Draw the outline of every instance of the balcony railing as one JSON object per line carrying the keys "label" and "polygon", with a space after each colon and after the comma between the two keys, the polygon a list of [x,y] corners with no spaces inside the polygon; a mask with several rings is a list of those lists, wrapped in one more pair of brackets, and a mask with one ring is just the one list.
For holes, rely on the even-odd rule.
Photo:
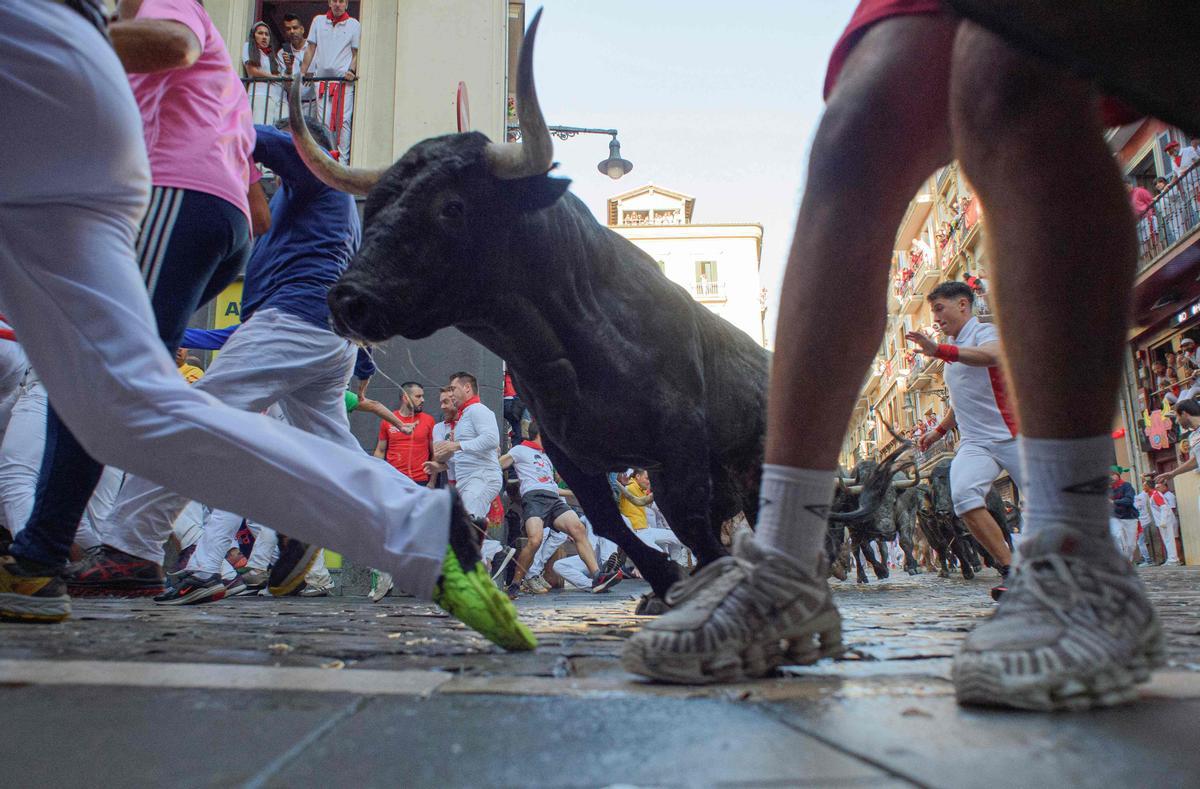
{"label": "balcony railing", "polygon": [[697,281],[693,285],[693,294],[700,299],[720,299],[725,298],[726,290],[724,282]]}
{"label": "balcony railing", "polygon": [[1165,252],[1193,232],[1200,223],[1200,164],[1195,164],[1172,182],[1156,197],[1148,210],[1138,219],[1137,226],[1139,260],[1138,267],[1139,272],[1148,267]]}
{"label": "balcony railing", "polygon": [[[350,146],[351,126],[355,97],[354,82],[341,79],[328,79],[316,80],[306,76],[301,93],[302,106],[306,116],[323,124],[329,129],[333,137],[332,141],[341,161],[349,163],[351,156]],[[291,81],[282,77],[260,78],[241,78],[249,96],[254,124],[273,125],[280,120],[288,117],[288,105],[286,92]]]}

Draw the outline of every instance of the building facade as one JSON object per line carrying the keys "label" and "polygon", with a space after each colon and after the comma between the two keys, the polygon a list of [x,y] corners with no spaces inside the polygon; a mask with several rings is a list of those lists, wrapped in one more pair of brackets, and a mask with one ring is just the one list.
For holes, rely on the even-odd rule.
{"label": "building facade", "polygon": [[759,279],[763,229],[757,223],[695,223],[692,218],[696,198],[665,188],[650,184],[615,196],[607,201],[607,225],[651,256],[665,276],[689,292],[695,299],[751,337],[757,344],[767,347],[765,325],[765,294]]}

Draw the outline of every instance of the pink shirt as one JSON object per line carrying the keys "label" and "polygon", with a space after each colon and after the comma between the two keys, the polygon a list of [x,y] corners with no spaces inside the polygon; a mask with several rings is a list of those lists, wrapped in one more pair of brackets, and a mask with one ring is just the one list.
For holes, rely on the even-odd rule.
{"label": "pink shirt", "polygon": [[200,41],[202,54],[191,67],[148,74],[129,74],[129,80],[141,113],[153,184],[199,191],[229,201],[249,217],[247,192],[250,174],[250,157],[256,140],[246,91],[238,78],[218,31],[201,5],[194,0],[145,0],[136,17],[170,20],[185,24]]}

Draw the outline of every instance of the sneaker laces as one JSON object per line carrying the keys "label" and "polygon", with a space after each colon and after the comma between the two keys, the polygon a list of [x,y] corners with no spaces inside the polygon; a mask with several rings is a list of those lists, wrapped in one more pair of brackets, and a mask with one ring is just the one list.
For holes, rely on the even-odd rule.
{"label": "sneaker laces", "polygon": [[1075,624],[1069,611],[1079,605],[1083,605],[1096,621],[1120,617],[1124,609],[1124,599],[1120,589],[1095,577],[1101,569],[1084,559],[1051,553],[1033,559],[1013,571],[1008,593],[1001,599],[1001,610],[1008,612],[1021,609],[1022,597],[1024,591],[1065,625]]}
{"label": "sneaker laces", "polygon": [[675,583],[667,590],[664,600],[668,606],[675,607],[689,600],[703,589],[708,588],[719,578],[730,572],[739,571],[748,574],[752,569],[752,562],[732,556],[725,556],[701,568],[691,576]]}

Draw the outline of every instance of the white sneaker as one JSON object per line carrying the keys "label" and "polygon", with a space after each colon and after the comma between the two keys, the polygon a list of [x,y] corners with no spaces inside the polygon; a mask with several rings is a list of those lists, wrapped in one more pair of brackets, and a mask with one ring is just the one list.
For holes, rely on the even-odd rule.
{"label": "white sneaker", "polygon": [[766,675],[780,665],[813,663],[823,657],[842,654],[841,618],[833,602],[823,565],[813,576],[784,554],[756,545],[752,532],[742,531],[735,534],[733,554],[708,565],[693,576],[672,586],[665,599],[672,609],[648,623],[627,642],[622,661],[626,670],[662,681],[689,684],[733,681]]}
{"label": "white sneaker", "polygon": [[992,616],[968,635],[954,661],[953,676],[958,703],[1040,710],[1075,710],[1119,704],[1136,697],[1135,684],[1149,680],[1151,670],[1164,664],[1164,642],[1161,627],[1137,573],[1108,540],[1089,537],[1065,526],[1052,526],[1023,542],[1008,587]]}
{"label": "white sneaker", "polygon": [[1163,566],[1182,566],[1182,562],[1177,559],[1175,560],[1170,560],[1165,562]]}
{"label": "white sneaker", "polygon": [[393,579],[391,575],[385,572],[372,569],[370,577],[370,588],[368,594],[368,598],[373,602],[377,602],[383,599],[394,586]]}

